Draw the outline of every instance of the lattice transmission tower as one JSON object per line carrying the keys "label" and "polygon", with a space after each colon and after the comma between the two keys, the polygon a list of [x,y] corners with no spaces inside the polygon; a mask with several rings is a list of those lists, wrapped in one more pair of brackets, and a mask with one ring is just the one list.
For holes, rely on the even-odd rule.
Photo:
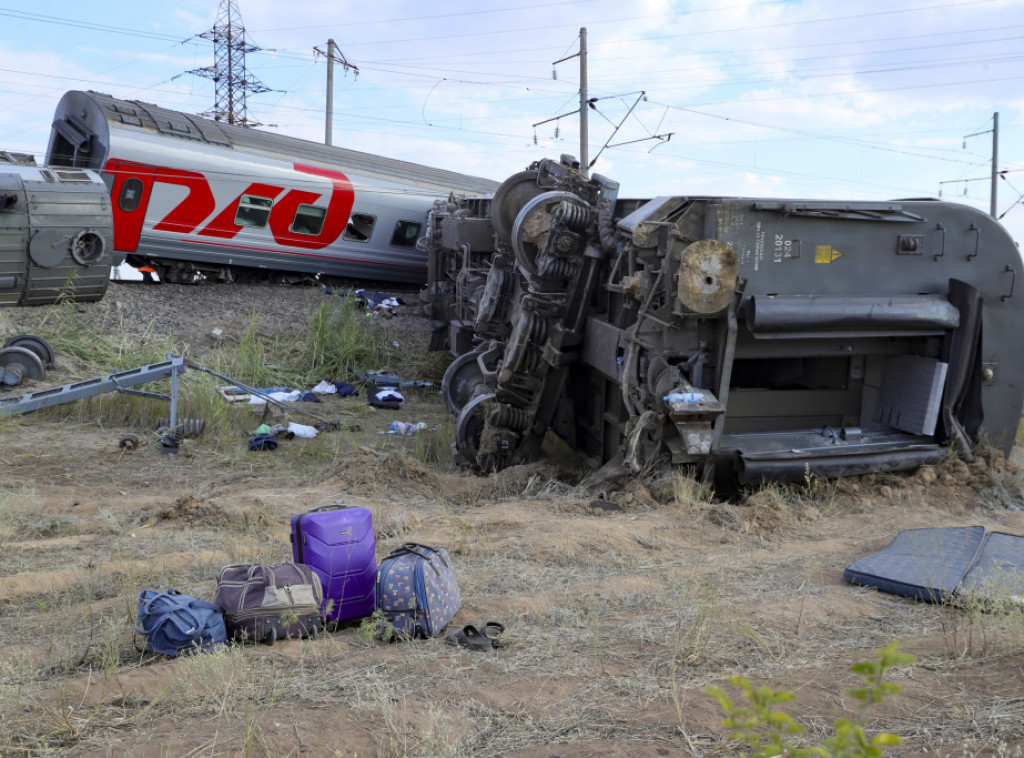
{"label": "lattice transmission tower", "polygon": [[216,22],[213,28],[199,35],[214,42],[215,64],[211,67],[193,70],[188,72],[214,80],[215,86],[215,104],[213,109],[202,114],[216,120],[242,126],[255,127],[261,124],[248,118],[246,102],[248,94],[257,94],[271,90],[246,70],[245,55],[260,49],[246,41],[240,13],[235,0],[221,0]]}

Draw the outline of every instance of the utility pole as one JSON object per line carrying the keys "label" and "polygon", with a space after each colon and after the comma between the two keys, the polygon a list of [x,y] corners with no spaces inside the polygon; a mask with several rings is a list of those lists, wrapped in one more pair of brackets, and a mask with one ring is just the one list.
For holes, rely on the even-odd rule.
{"label": "utility pole", "polygon": [[334,65],[335,61],[342,65],[345,71],[352,70],[357,77],[359,72],[358,67],[348,62],[344,55],[340,53],[334,40],[330,38],[327,43],[327,52],[325,53],[318,48],[314,48],[315,54],[324,55],[327,59],[326,109],[325,120],[325,145],[332,146],[333,124]]}
{"label": "utility pole", "polygon": [[334,78],[334,63],[335,43],[333,39],[329,39],[327,49],[327,81],[326,104],[325,135],[325,145],[332,146],[333,122],[333,100]]}
{"label": "utility pole", "polygon": [[[597,110],[596,103],[603,98],[589,98],[587,66],[587,30],[584,26],[580,31],[580,52],[552,62],[552,66],[579,56],[580,60],[580,85],[578,110],[561,114],[533,124],[533,128],[579,113],[580,125],[579,169],[584,177],[588,176],[591,165],[596,162],[605,149],[650,140],[657,140],[665,142],[671,139],[674,133],[654,134],[643,138],[615,144],[609,144],[628,117],[640,102],[647,100],[645,92],[631,93],[626,94],[638,94],[638,98],[633,104],[592,161],[589,158],[589,143],[588,112],[591,107]],[[533,136],[535,145],[537,140],[536,131]],[[557,78],[555,71],[552,77]],[[558,133],[556,127],[556,138]]]}
{"label": "utility pole", "polygon": [[587,28],[583,26],[580,30],[580,141],[580,169],[584,177],[589,176],[589,157],[588,144],[589,140],[588,109],[587,41]]}
{"label": "utility pole", "polygon": [[587,31],[584,26],[580,31],[580,52],[553,62],[553,66],[576,57],[580,57],[580,73],[579,110],[567,113],[533,124],[534,129],[543,124],[558,120],[573,113],[578,112],[580,119],[580,151],[579,160],[581,173],[587,177],[589,172],[588,133],[588,109],[591,104],[588,97],[587,66]]}
{"label": "utility pole", "polygon": [[[966,149],[967,139],[992,132],[992,153],[990,183],[990,215],[998,220],[997,209],[998,179],[1001,173],[998,167],[998,148],[999,112],[994,112],[993,117],[993,127],[989,130],[984,130],[963,136],[963,148]],[[967,195],[967,182],[984,181],[986,177],[978,177],[969,179],[950,180],[939,182],[941,198],[941,186],[947,184],[964,184],[964,195]]]}
{"label": "utility pole", "polygon": [[993,218],[997,218],[997,190],[998,168],[998,142],[999,120],[999,113],[995,111],[994,116],[992,134],[993,132],[992,155],[991,187],[990,214]]}

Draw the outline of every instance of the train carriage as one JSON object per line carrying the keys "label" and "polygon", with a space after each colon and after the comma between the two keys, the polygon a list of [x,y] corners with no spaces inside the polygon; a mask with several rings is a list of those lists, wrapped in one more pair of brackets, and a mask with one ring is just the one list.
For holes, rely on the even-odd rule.
{"label": "train carriage", "polygon": [[490,200],[469,200],[452,213],[440,208],[431,218],[430,246],[436,347],[447,345],[456,356],[442,382],[442,395],[456,418],[455,435],[460,462],[486,472],[541,456],[541,442],[549,428],[596,466],[615,462],[633,473],[658,460],[699,468],[723,490],[768,479],[789,480],[907,469],[939,461],[951,452],[971,461],[980,442],[1009,453],[1014,444],[1024,402],[1024,355],[1017,342],[1024,316],[1023,263],[1013,239],[994,219],[971,207],[937,200],[857,201],[767,199],[678,195],[639,200],[620,200],[615,181],[582,175],[570,156],[542,161],[506,180]]}
{"label": "train carriage", "polygon": [[491,193],[498,185],[490,180],[214,121],[137,101],[124,101],[97,92],[67,92],[57,106],[46,159],[48,165],[99,170],[110,187],[114,224],[114,250],[133,266],[153,266],[167,281],[192,282],[202,277],[223,281],[245,280],[269,272],[415,283],[426,281],[427,255],[416,246],[434,202],[455,195]]}

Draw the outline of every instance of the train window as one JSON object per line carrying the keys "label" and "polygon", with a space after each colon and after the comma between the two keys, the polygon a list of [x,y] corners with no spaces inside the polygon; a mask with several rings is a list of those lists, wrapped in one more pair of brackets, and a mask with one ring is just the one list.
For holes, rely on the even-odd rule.
{"label": "train window", "polygon": [[410,247],[415,246],[417,240],[421,229],[421,224],[417,222],[405,221],[399,221],[396,226],[390,242],[391,246]]}
{"label": "train window", "polygon": [[376,219],[374,215],[363,213],[353,213],[350,218],[343,236],[344,239],[352,241],[365,242],[369,240],[372,234]]}
{"label": "train window", "polygon": [[269,198],[243,194],[240,199],[234,221],[236,226],[247,227],[265,227],[274,201]]}
{"label": "train window", "polygon": [[303,204],[298,206],[291,228],[292,232],[300,234],[306,234],[315,236],[321,233],[326,214],[326,208]]}
{"label": "train window", "polygon": [[130,177],[124,181],[118,202],[120,209],[124,211],[129,212],[136,210],[139,206],[143,195],[144,186],[141,180],[134,177]]}

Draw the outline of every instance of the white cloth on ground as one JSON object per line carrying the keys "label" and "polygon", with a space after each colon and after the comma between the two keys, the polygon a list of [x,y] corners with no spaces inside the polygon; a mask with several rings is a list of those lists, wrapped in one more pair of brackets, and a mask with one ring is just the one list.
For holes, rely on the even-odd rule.
{"label": "white cloth on ground", "polygon": [[264,396],[258,396],[254,394],[250,397],[250,404],[266,404],[265,396],[280,402],[291,402],[299,400],[304,395],[302,391],[296,390],[288,392],[278,392],[264,393]]}
{"label": "white cloth on ground", "polygon": [[289,422],[286,429],[297,437],[306,438],[315,438],[318,434],[317,429],[311,426],[300,424],[293,422]]}

